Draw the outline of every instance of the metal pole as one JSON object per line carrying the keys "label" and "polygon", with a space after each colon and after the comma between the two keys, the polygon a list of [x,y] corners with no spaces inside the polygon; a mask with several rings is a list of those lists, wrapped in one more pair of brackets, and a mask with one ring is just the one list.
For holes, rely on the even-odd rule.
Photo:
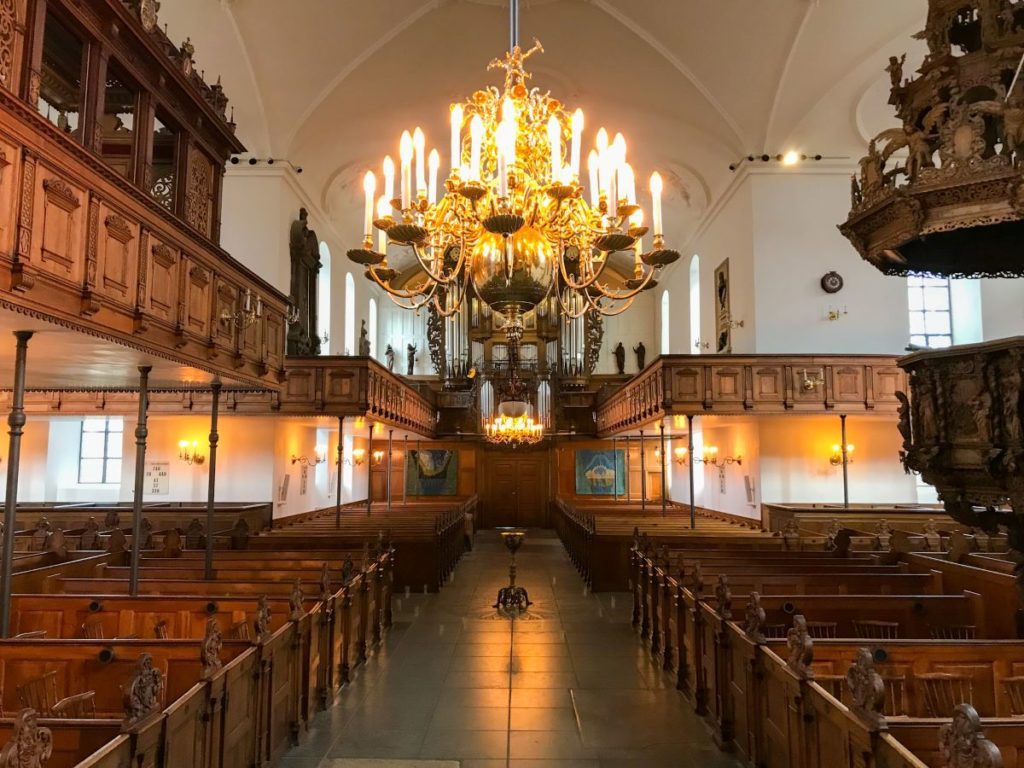
{"label": "metal pole", "polygon": [[[139,366],[140,378],[138,421],[135,428],[136,446],[136,458],[133,515],[133,532],[129,592],[132,597],[138,596],[139,569],[141,557],[141,532],[143,497],[144,492],[146,440],[148,435],[147,422],[148,398],[148,378],[152,366]],[[212,531],[207,531],[208,537],[212,537]]]}
{"label": "metal pole", "polygon": [[613,437],[612,440],[613,464],[613,498],[616,503],[618,499],[617,482],[618,478],[617,471],[617,438]]}
{"label": "metal pole", "polygon": [[841,426],[841,451],[842,459],[843,481],[844,508],[849,509],[849,488],[848,465],[848,455],[846,429],[846,424],[847,414],[840,414]]}
{"label": "metal pole", "polygon": [[214,542],[214,524],[217,448],[219,439],[218,426],[219,402],[222,385],[221,381],[214,381],[211,386],[212,395],[209,443],[209,465],[206,534],[205,571],[205,579],[213,580]]}
{"label": "metal pole", "polygon": [[392,488],[393,448],[393,429],[389,429],[388,446],[387,479],[386,487],[387,499],[387,510],[389,514],[392,509]]}
{"label": "metal pole", "polygon": [[3,539],[3,567],[0,579],[0,602],[2,606],[0,613],[0,637],[7,639],[10,635],[10,618],[17,497],[20,465],[20,455],[21,439],[26,419],[24,411],[25,372],[28,340],[34,335],[32,331],[15,331],[16,347],[14,388],[11,412],[8,417],[9,433],[9,445]]}
{"label": "metal pole", "polygon": [[641,484],[641,511],[644,512],[646,508],[647,484],[646,469],[644,431],[640,429],[640,462]]}
{"label": "metal pole", "polygon": [[513,51],[515,47],[519,45],[519,15],[518,0],[510,0],[510,12],[509,16],[510,24],[510,43],[509,52]]}
{"label": "metal pole", "polygon": [[695,529],[696,512],[695,497],[695,466],[696,458],[694,454],[693,425],[693,414],[687,414],[688,428],[688,445],[689,469],[690,518],[691,529]]}
{"label": "metal pole", "polygon": [[336,505],[335,528],[340,530],[341,514],[341,495],[342,483],[343,447],[343,433],[344,417],[340,416],[338,420],[337,464],[336,481]]}
{"label": "metal pole", "polygon": [[369,454],[366,464],[368,468],[367,471],[367,514],[369,517],[372,513],[372,474],[373,454],[372,445],[374,426],[372,422],[368,422],[368,440],[367,453]]}
{"label": "metal pole", "polygon": [[404,437],[403,464],[403,473],[402,496],[403,504],[405,504],[407,500],[407,486],[408,460],[409,456],[408,451],[408,433],[406,433]]}
{"label": "metal pole", "polygon": [[626,438],[625,459],[625,494],[627,502],[631,499],[631,479],[630,472],[631,468],[630,451],[631,438],[627,434]]}
{"label": "metal pole", "polygon": [[666,457],[666,451],[665,428],[663,422],[659,424],[660,438],[661,474],[661,496],[662,516],[664,517],[667,512],[667,500]]}

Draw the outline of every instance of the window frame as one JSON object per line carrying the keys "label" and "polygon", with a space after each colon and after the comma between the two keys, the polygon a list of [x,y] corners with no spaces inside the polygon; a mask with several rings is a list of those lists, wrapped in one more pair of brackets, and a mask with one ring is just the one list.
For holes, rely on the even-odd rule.
{"label": "window frame", "polygon": [[[135,95],[134,112],[134,122],[132,132],[132,143],[129,155],[129,172],[122,177],[137,187],[140,179],[140,168],[145,164],[140,160],[141,130],[153,135],[153,123],[152,116],[146,106],[146,90],[120,59],[112,55],[104,63],[102,77],[98,79],[97,87],[99,91],[97,101],[98,119],[106,115],[107,82],[112,69],[127,88],[133,90]],[[101,161],[116,171],[115,167],[106,159],[101,145],[96,148],[96,153]]]}
{"label": "window frame", "polygon": [[[77,484],[90,486],[105,485],[119,485],[121,481],[120,475],[115,481],[108,478],[109,465],[111,461],[123,462],[125,456],[115,457],[109,455],[109,439],[112,434],[121,435],[123,441],[124,427],[124,418],[117,416],[106,416],[102,417],[85,417],[79,423],[79,432],[80,438],[78,456]],[[103,457],[83,457],[84,438],[87,433],[85,426],[87,419],[97,419],[102,418],[104,422],[104,427],[102,431],[89,429],[88,434],[103,434]],[[92,461],[101,459],[101,481],[82,480],[82,467],[84,459]],[[111,431],[110,426],[113,420],[119,421],[120,429]]]}
{"label": "window frame", "polygon": [[[82,53],[80,64],[78,118],[78,129],[74,132],[61,132],[71,142],[92,149],[92,142],[86,137],[92,135],[92,131],[86,130],[90,116],[89,104],[94,97],[94,87],[92,83],[93,56],[96,49],[96,42],[88,32],[75,17],[65,12],[60,6],[47,3],[41,8],[42,14],[41,28],[37,42],[38,48],[32,66],[41,84],[46,48],[46,32],[50,18],[54,19],[81,43]],[[58,131],[59,127],[45,114],[39,111],[39,100],[42,96],[37,93],[38,97],[34,103],[29,99],[31,108]],[[27,92],[32,95],[32,88]]]}
{"label": "window frame", "polygon": [[[929,349],[944,349],[953,345],[955,332],[954,323],[952,284],[950,278],[940,278],[924,276],[909,276],[907,280],[909,342],[914,345]],[[942,281],[947,298],[945,309],[927,309],[925,302],[927,288],[939,288],[940,286],[927,283],[931,281]],[[943,315],[947,315],[949,331],[941,333],[932,333],[927,330],[927,320],[930,315]],[[920,291],[921,297],[921,309],[911,308],[910,297],[915,291]],[[918,314],[922,318],[922,333],[913,333],[912,321]],[[946,343],[936,345],[932,342],[938,339],[943,339]]]}

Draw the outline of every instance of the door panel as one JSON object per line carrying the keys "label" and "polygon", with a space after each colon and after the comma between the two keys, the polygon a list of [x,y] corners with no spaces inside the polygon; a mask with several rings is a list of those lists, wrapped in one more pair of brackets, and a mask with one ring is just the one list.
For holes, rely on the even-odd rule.
{"label": "door panel", "polygon": [[484,510],[484,526],[489,527],[507,526],[530,527],[546,527],[548,523],[548,508],[550,499],[549,468],[550,455],[547,450],[533,452],[513,453],[497,451],[485,451],[483,464]]}

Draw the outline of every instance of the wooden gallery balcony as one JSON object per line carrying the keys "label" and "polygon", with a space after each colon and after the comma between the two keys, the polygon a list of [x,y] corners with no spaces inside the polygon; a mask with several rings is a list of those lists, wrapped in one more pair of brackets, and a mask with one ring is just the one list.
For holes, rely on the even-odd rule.
{"label": "wooden gallery balcony", "polygon": [[895,357],[850,355],[670,355],[661,357],[599,404],[597,414],[598,433],[603,437],[630,430],[671,415],[751,415],[797,413],[806,414],[871,412],[896,413],[900,405],[896,393],[906,391],[906,375],[900,368]]}
{"label": "wooden gallery balcony", "polygon": [[0,197],[0,330],[62,331],[62,345],[122,364],[172,360],[179,374],[161,370],[168,380],[203,380],[212,375],[248,385],[278,387],[284,376],[286,297],[229,256],[218,244],[223,166],[230,154],[244,150],[223,112],[227,100],[218,86],[208,87],[192,69],[190,48],[178,51],[157,27],[148,29],[138,13],[113,0],[32,2],[15,0],[0,11],[11,35],[0,37]]}

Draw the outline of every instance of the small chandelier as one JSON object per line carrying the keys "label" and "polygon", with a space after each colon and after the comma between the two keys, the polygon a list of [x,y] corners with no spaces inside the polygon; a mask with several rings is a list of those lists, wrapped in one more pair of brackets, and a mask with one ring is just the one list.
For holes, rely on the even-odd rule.
{"label": "small chandelier", "polygon": [[500,404],[498,414],[490,421],[483,424],[485,441],[493,444],[514,447],[537,444],[544,439],[544,428],[542,423],[535,422],[529,414],[529,405],[523,401],[506,401]]}
{"label": "small chandelier", "polygon": [[[645,252],[643,210],[638,203],[635,174],[627,159],[625,138],[600,129],[587,162],[589,200],[580,179],[584,118],[581,109],[570,114],[558,100],[527,85],[531,76],[523,67],[529,56],[544,50],[538,42],[525,54],[517,43],[518,2],[511,0],[511,52],[488,67],[505,71],[504,89],[490,86],[451,108],[450,172],[439,191],[438,177],[441,161],[436,148],[427,155],[423,131],[403,132],[400,144],[399,189],[395,195],[395,164],[389,155],[383,161],[383,195],[377,199],[376,175],[366,173],[363,246],[347,251],[350,259],[366,267],[365,276],[383,288],[397,305],[414,310],[429,305],[444,318],[458,312],[467,295],[478,297],[485,305],[514,323],[553,295],[566,318],[580,317],[585,311],[614,316],[626,310],[641,291],[655,287],[659,270],[679,259],[679,252],[665,248],[662,223],[662,177],[656,172],[650,178],[652,249]],[[388,264],[388,245],[404,248],[414,254],[416,271],[407,277]],[[614,253],[632,254],[632,269],[617,279],[607,267]]]}

